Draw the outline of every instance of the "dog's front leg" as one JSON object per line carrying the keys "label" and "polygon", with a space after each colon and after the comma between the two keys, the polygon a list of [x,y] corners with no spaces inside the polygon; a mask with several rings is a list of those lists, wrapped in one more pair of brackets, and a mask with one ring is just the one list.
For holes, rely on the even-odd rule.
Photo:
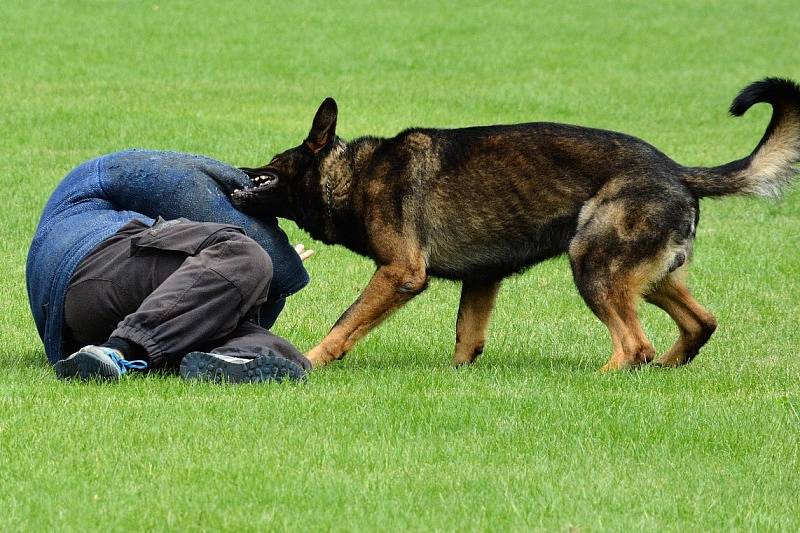
{"label": "dog's front leg", "polygon": [[456,343],[453,364],[457,366],[473,363],[482,352],[484,347],[486,331],[501,281],[479,283],[475,282],[465,281],[463,283],[456,327]]}
{"label": "dog's front leg", "polygon": [[313,366],[317,367],[342,357],[355,343],[383,320],[393,311],[424,290],[427,285],[427,276],[423,259],[412,262],[394,263],[379,267],[362,293],[340,318],[320,344],[306,354]]}

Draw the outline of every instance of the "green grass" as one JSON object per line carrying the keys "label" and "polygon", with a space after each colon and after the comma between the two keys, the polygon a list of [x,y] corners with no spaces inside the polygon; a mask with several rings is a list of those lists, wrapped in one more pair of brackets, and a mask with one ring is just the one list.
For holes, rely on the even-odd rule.
{"label": "green grass", "polygon": [[[248,2],[3,2],[0,35],[0,300],[0,530],[157,529],[441,530],[522,529],[797,530],[800,526],[800,357],[800,188],[776,204],[746,199],[704,201],[691,283],[696,296],[717,315],[721,328],[693,365],[673,371],[645,370],[608,375],[594,373],[611,352],[605,329],[581,302],[564,259],[553,260],[504,283],[483,358],[475,367],[458,372],[449,367],[459,286],[439,281],[336,364],[315,373],[304,386],[220,386],[185,383],[173,376],[133,376],[114,386],[57,383],[29,316],[24,286],[25,253],[43,204],[63,174],[89,157],[133,146],[203,153],[239,165],[253,165],[301,140],[321,99],[332,94],[340,104],[340,135],[392,134],[409,125],[446,126],[549,120],[618,129],[644,138],[684,164],[712,166],[750,152],[766,126],[770,110],[760,105],[740,120],[726,118],[727,104],[746,83],[770,74],[800,78],[799,19],[795,2],[687,2],[506,3],[467,2],[449,9],[420,1],[352,4],[291,2],[255,6]],[[291,299],[275,330],[306,350],[316,343],[369,279],[372,265],[341,248],[319,245],[287,222],[291,239],[315,246],[311,286]],[[643,307],[644,326],[661,351],[675,338],[674,327],[661,312]]]}

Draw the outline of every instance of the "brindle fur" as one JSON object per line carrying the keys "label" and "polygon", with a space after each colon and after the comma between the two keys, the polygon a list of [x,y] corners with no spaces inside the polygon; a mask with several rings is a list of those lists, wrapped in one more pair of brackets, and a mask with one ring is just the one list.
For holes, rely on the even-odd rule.
{"label": "brindle fur", "polygon": [[793,81],[769,78],[746,87],[732,104],[731,113],[740,115],[757,102],[771,103],[774,115],[760,143],[750,156],[716,168],[682,167],[645,141],[621,133],[555,123],[535,123],[450,129],[410,128],[391,138],[364,137],[347,142],[335,135],[338,107],[330,97],[321,104],[307,139],[299,146],[279,154],[261,168],[246,168],[255,186],[233,194],[235,205],[253,215],[275,215],[292,219],[319,241],[343,245],[374,260],[378,268],[365,290],[308,356],[316,367],[339,358],[391,312],[425,289],[429,276],[463,281],[454,363],[472,363],[482,351],[489,317],[502,279],[556,255],[568,252],[576,286],[587,304],[611,332],[612,354],[604,370],[634,367],[652,361],[656,355],[637,318],[637,302],[641,297],[666,311],[679,326],[680,338],[657,362],[672,367],[691,361],[716,328],[715,317],[692,298],[683,280],[699,218],[699,197],[738,194],[774,196],[796,175],[794,167],[800,160],[800,89]]}

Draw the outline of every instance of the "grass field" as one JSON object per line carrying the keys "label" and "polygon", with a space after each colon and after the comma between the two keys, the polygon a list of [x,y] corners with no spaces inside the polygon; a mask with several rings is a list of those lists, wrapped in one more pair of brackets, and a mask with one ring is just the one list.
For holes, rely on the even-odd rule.
{"label": "grass field", "polygon": [[[319,101],[331,94],[339,100],[339,135],[392,134],[409,125],[446,126],[549,120],[621,130],[646,139],[683,164],[714,165],[742,157],[755,146],[769,119],[769,107],[759,106],[739,120],[726,117],[727,105],[744,84],[771,74],[800,79],[800,19],[795,2],[655,2],[505,3],[502,8],[476,1],[445,9],[431,2],[337,3],[164,2],[3,2],[0,35],[0,300],[0,530],[264,530],[799,530],[800,478],[800,187],[775,204],[746,198],[704,202],[690,284],[697,297],[719,317],[720,329],[693,365],[673,371],[650,369],[604,376],[595,372],[611,353],[606,331],[581,302],[563,257],[504,283],[483,358],[472,368],[456,371],[449,367],[459,287],[439,281],[339,362],[313,374],[304,385],[234,386],[188,384],[173,376],[134,376],[116,385],[57,383],[29,316],[24,287],[24,257],[42,206],[62,175],[85,159],[131,146],[201,153],[240,165],[258,164],[304,137]],[[319,250],[308,265],[313,283],[290,301],[275,330],[305,349],[312,347],[363,287],[372,271],[370,262],[340,248],[320,245],[286,222],[291,237]],[[668,347],[677,333],[664,313],[645,307],[644,324],[659,351]]]}

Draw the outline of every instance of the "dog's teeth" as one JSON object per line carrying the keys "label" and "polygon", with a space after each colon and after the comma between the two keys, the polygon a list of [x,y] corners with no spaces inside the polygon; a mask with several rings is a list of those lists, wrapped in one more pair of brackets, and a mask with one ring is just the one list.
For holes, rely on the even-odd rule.
{"label": "dog's teeth", "polygon": [[238,189],[234,189],[234,193],[236,193],[240,192],[240,189],[236,188]]}

